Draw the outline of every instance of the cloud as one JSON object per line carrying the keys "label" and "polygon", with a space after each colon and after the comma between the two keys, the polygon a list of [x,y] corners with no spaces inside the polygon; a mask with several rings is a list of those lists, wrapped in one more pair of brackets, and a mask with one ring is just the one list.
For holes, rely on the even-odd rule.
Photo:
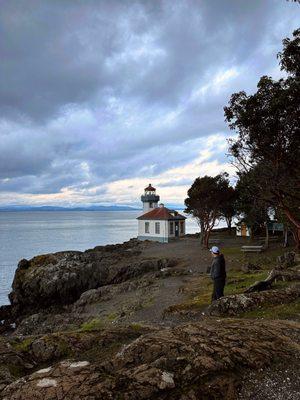
{"label": "cloud", "polygon": [[[238,2],[214,0],[207,2],[188,0],[146,2],[141,0],[83,1],[56,1],[13,0],[1,3],[0,12],[0,204],[15,202],[51,203],[134,202],[145,182],[150,179],[160,185],[166,200],[182,202],[189,182],[204,170],[209,174],[216,174],[226,166],[226,139],[231,134],[224,123],[223,108],[232,93],[241,90],[253,91],[259,78],[263,74],[280,75],[275,54],[281,49],[281,40],[296,28],[298,4],[269,1]],[[209,153],[209,159],[199,164],[199,155]]]}

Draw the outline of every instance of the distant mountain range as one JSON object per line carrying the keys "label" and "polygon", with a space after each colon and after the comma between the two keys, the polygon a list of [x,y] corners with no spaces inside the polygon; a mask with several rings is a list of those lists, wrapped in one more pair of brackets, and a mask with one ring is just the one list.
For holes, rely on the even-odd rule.
{"label": "distant mountain range", "polygon": [[0,206],[0,211],[7,211],[5,212],[12,211],[139,211],[142,209],[128,206],[118,205],[104,206],[100,205],[96,206],[83,206],[71,207],[49,206],[41,206],[19,205],[9,205],[5,206]]}

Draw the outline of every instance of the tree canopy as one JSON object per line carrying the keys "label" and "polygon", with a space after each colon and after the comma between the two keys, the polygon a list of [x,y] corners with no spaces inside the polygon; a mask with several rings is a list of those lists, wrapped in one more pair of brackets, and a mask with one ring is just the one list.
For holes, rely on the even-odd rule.
{"label": "tree canopy", "polygon": [[210,233],[216,224],[217,220],[221,218],[223,212],[222,207],[232,194],[229,184],[228,176],[227,172],[214,177],[208,176],[200,177],[195,180],[188,192],[188,196],[185,200],[186,209],[185,211],[195,217],[201,227],[201,231],[203,235],[203,243],[208,249],[209,243],[209,239]]}
{"label": "tree canopy", "polygon": [[300,246],[300,116],[300,28],[293,33],[293,39],[283,39],[283,51],[278,55],[281,68],[287,73],[286,77],[276,81],[265,75],[258,81],[257,90],[254,94],[248,95],[243,91],[236,93],[232,95],[228,106],[224,108],[226,120],[230,128],[239,134],[237,139],[231,140],[229,150],[240,173],[243,174],[251,172],[256,189],[253,196],[265,201],[266,205],[280,208],[285,214],[293,226],[296,233],[296,244]]}

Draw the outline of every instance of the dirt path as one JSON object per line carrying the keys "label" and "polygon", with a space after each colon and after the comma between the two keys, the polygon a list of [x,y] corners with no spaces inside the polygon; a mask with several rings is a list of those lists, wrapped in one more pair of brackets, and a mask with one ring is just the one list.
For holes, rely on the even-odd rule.
{"label": "dirt path", "polygon": [[102,321],[106,325],[116,325],[123,324],[127,325],[131,323],[148,324],[173,325],[179,322],[176,317],[168,316],[165,318],[165,310],[174,305],[180,303],[189,297],[189,293],[185,288],[196,276],[188,273],[190,275],[169,276],[155,279],[146,286],[138,288],[134,290],[121,293],[117,293],[114,297],[107,300],[102,300],[86,306],[84,313],[86,318],[96,318]]}
{"label": "dirt path", "polygon": [[184,261],[185,265],[194,272],[205,272],[207,268],[211,262],[211,257],[209,251],[202,248],[199,242],[199,238],[184,238],[180,240],[168,243],[158,243],[154,242],[148,245],[143,251],[143,257],[171,258],[175,257]]}
{"label": "dirt path", "polygon": [[139,310],[126,320],[129,322],[152,323],[168,324],[168,320],[164,318],[164,312],[168,307],[173,305],[181,301],[186,297],[181,290],[182,286],[182,277],[169,277],[159,282],[159,286],[157,291],[149,304],[144,308]]}
{"label": "dirt path", "polygon": [[[203,279],[203,275],[211,264],[211,255],[209,250],[203,248],[199,242],[199,238],[191,237],[187,237],[180,240],[168,243],[150,242],[144,242],[142,249],[142,253],[139,255],[140,259],[155,258],[176,258],[178,262],[174,270],[171,275],[163,278],[160,277],[151,282],[146,286],[135,288],[135,290],[118,293],[111,299],[104,301],[103,300],[91,305],[86,309],[86,313],[97,318],[101,319],[107,324],[112,324],[116,325],[120,324],[137,323],[146,324],[175,325],[184,321],[187,321],[194,316],[187,316],[165,313],[165,311],[171,307],[184,302],[197,294],[197,289],[199,282]],[[197,319],[202,316],[200,311],[196,317]]]}

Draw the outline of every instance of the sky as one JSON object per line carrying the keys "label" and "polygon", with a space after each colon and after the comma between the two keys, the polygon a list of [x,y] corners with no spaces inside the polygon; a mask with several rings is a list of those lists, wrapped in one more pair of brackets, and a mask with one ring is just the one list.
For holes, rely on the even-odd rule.
{"label": "sky", "polygon": [[224,121],[223,107],[228,103],[231,94],[243,90],[253,92],[259,79],[264,74],[278,79],[281,75],[276,55],[282,48],[281,41],[299,27],[300,4],[282,0],[62,0],[0,0],[0,205],[18,204],[71,206],[78,205],[113,204],[140,205],[140,196],[150,181],[155,186],[163,202],[169,204],[183,204],[188,189],[196,177],[228,171],[234,177],[234,170],[227,156],[227,139],[233,135]]}

